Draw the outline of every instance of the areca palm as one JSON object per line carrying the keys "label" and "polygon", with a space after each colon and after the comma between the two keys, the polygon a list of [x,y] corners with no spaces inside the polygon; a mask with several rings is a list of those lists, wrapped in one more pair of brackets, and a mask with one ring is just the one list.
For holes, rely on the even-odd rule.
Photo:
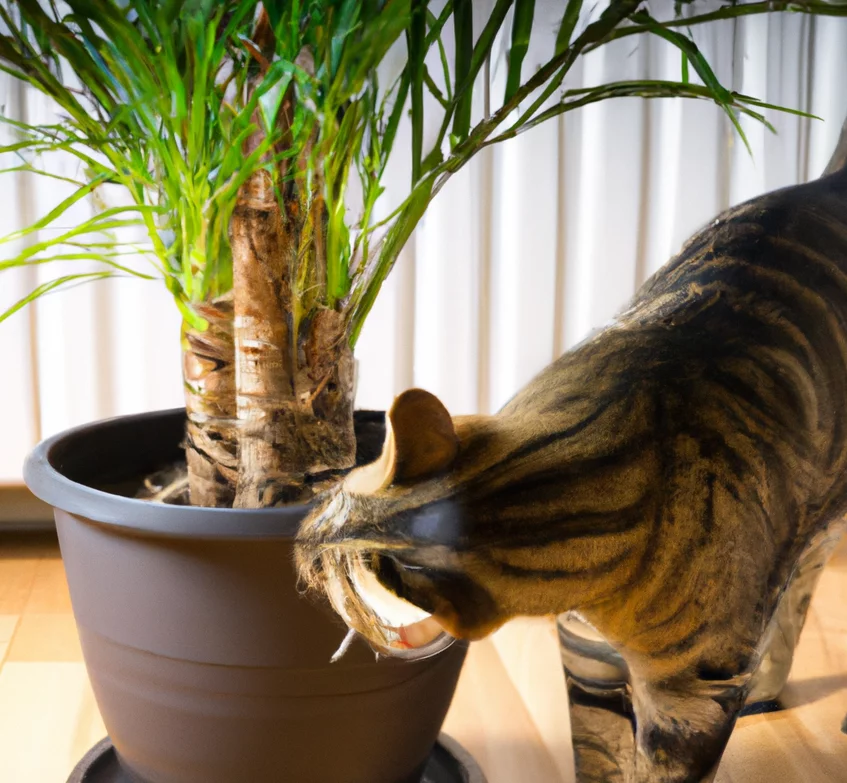
{"label": "areca palm", "polygon": [[[740,114],[767,123],[761,111],[774,108],[724,87],[691,37],[691,27],[725,18],[776,11],[845,15],[847,8],[818,1],[727,3],[703,14],[683,3],[672,18],[656,19],[641,0],[613,0],[601,10],[584,7],[583,0],[561,2],[555,43],[537,71],[528,74],[524,59],[537,31],[535,0],[495,0],[481,24],[470,0],[301,0],[261,3],[256,0],[69,0],[65,3],[0,0],[0,69],[46,94],[56,105],[56,122],[41,125],[2,117],[15,128],[18,140],[0,150],[20,157],[17,169],[55,177],[42,163],[56,152],[76,157],[81,174],[71,195],[35,223],[4,239],[8,242],[56,225],[74,205],[118,187],[130,197],[123,206],[103,206],[89,219],[29,244],[0,268],[89,258],[99,269],[55,276],[0,316],[7,317],[40,295],[76,283],[120,274],[161,278],[181,311],[187,415],[187,461],[192,504],[255,507],[305,499],[351,465],[354,460],[352,351],[375,298],[409,236],[444,183],[478,151],[589,103],[621,97],[706,99],[720,104],[741,135]],[[681,68],[676,81],[634,79],[569,90],[565,79],[587,52],[627,36],[658,36],[680,49]],[[387,168],[407,113],[411,129],[411,174],[406,196],[385,219],[374,218]],[[474,105],[474,88],[488,87],[485,65],[497,56],[499,41],[505,44],[505,89],[481,114]],[[119,236],[127,228],[143,229],[144,245],[129,244]],[[432,145],[424,145],[424,125],[434,120],[437,133]],[[388,55],[401,57],[397,73],[386,77]]]}

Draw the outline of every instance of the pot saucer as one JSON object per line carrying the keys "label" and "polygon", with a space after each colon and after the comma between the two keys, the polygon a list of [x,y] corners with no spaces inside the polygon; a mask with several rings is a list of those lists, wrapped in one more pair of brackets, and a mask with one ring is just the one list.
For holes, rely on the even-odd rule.
{"label": "pot saucer", "polygon": [[[483,773],[471,756],[460,744],[442,732],[431,754],[420,783],[487,783]],[[68,779],[67,783],[133,783],[120,767],[110,739],[106,738],[96,745],[81,759]]]}

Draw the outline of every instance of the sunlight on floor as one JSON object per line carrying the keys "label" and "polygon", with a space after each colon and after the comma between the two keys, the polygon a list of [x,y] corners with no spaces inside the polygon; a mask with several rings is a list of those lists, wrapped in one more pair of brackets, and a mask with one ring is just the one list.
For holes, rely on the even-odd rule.
{"label": "sunlight on floor", "polygon": [[[54,535],[0,535],[0,781],[15,783],[64,783],[75,763],[105,732],[84,668],[61,561]],[[520,620],[501,630],[493,639],[473,645],[444,729],[474,754],[492,783],[572,783],[572,761],[568,739],[568,716],[554,630],[547,620]],[[797,655],[792,677],[782,699],[789,710],[744,718],[736,728],[718,774],[717,783],[836,783],[847,780],[847,736],[839,730],[847,711],[847,546],[843,546],[822,578]]]}

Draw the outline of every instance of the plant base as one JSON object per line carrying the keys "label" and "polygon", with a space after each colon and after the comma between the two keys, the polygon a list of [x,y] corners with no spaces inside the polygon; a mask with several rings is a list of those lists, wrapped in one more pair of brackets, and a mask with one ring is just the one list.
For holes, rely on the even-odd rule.
{"label": "plant base", "polygon": [[[420,783],[486,783],[483,773],[469,753],[454,740],[442,733],[428,760]],[[135,783],[129,775],[122,770],[115,750],[110,740],[106,738],[98,743],[81,759],[68,779],[67,783]]]}

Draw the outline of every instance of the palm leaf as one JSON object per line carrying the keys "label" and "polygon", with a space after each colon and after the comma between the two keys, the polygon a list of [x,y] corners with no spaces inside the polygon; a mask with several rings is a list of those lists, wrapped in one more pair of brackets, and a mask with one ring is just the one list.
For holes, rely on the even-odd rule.
{"label": "palm leaf", "polygon": [[[471,74],[471,64],[474,44],[473,29],[473,12],[471,0],[455,0],[453,17],[454,23],[455,57],[455,64],[454,68],[456,85],[463,85],[473,78]],[[472,91],[466,90],[458,98],[454,116],[452,133],[455,138],[465,138],[470,128],[472,104]]]}
{"label": "palm leaf", "polygon": [[521,74],[523,61],[529,48],[535,5],[535,0],[516,0],[514,8],[514,16],[512,30],[511,47],[508,54],[508,69],[504,102],[508,102],[521,86]]}
{"label": "palm leaf", "polygon": [[583,0],[568,0],[562,20],[560,24],[556,40],[555,49],[555,54],[560,54],[570,47],[572,35],[578,21],[581,10],[582,10]]}
{"label": "palm leaf", "polygon": [[[775,6],[768,2],[729,2],[707,13],[658,20],[637,0],[611,0],[600,16],[576,34],[583,0],[564,1],[553,53],[532,74],[523,75],[536,7],[534,0],[496,0],[480,31],[474,29],[472,0],[448,0],[434,13],[428,0],[301,0],[263,5],[274,32],[275,48],[268,60],[251,39],[258,0],[67,0],[61,16],[55,4],[31,0],[0,0],[0,71],[42,91],[55,102],[62,119],[40,126],[0,117],[16,135],[0,149],[19,159],[0,173],[26,172],[72,183],[75,191],[33,224],[5,239],[38,239],[0,267],[71,262],[85,258],[105,267],[82,278],[67,275],[37,288],[20,306],[40,294],[111,274],[145,276],[126,259],[137,251],[155,264],[185,319],[202,329],[195,305],[229,290],[233,281],[227,228],[240,187],[262,166],[276,173],[280,193],[298,191],[302,208],[310,211],[298,251],[292,291],[304,313],[318,304],[343,310],[354,342],[387,274],[433,197],[480,149],[512,137],[561,114],[595,102],[628,96],[647,98],[681,97],[717,101],[743,138],[740,115],[769,125],[765,112],[783,109],[728,89],[685,29],[713,21],[782,10],[833,16],[847,16],[847,6],[809,0]],[[655,35],[676,46],[682,59],[681,81],[619,81],[579,90],[565,89],[569,72],[583,54],[630,35]],[[411,117],[412,183],[405,200],[379,224],[371,220],[406,111]],[[498,39],[508,42],[503,104],[473,124],[473,96]],[[106,184],[126,188],[132,206],[102,210],[66,229],[55,231],[56,222]],[[397,78],[382,86],[377,73],[390,49],[405,37],[407,55]],[[49,156],[74,155],[83,171],[77,178],[50,173]],[[363,211],[352,223],[346,210],[351,175],[360,177]],[[142,225],[149,239],[144,248],[129,247],[115,239],[115,231]],[[424,150],[425,110],[442,113],[433,146]],[[322,276],[309,266],[318,263],[308,244],[324,240],[326,271]],[[290,128],[280,129],[281,108],[287,97],[292,99]],[[254,149],[244,149],[261,122],[265,139]],[[456,55],[450,63],[444,38],[452,30]],[[297,56],[309,51],[315,69],[303,69]],[[436,99],[425,106],[425,90]]]}
{"label": "palm leaf", "polygon": [[411,97],[412,139],[412,184],[416,183],[420,177],[421,171],[423,140],[424,108],[423,98],[426,27],[425,2],[421,0],[413,0],[412,9],[412,21],[407,33],[407,47],[408,53]]}
{"label": "palm leaf", "polygon": [[0,322],[6,320],[27,305],[44,295],[60,288],[66,288],[75,283],[104,279],[117,276],[110,272],[91,272],[66,275],[39,285],[32,291],[0,314]]}

